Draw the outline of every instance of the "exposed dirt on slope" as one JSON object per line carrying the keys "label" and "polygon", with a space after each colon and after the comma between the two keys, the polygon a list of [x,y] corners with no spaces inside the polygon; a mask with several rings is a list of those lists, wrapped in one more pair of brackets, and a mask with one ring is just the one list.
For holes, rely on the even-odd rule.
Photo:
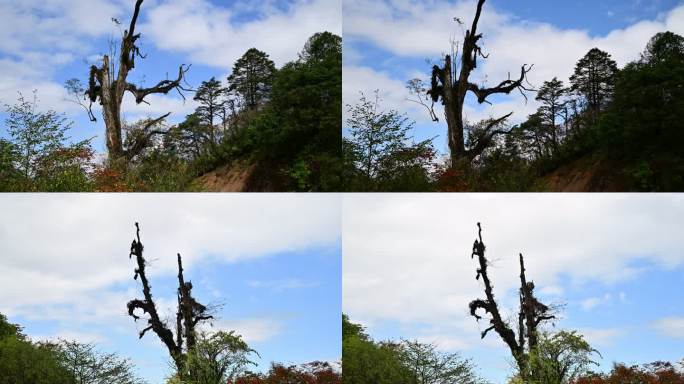
{"label": "exposed dirt on slope", "polygon": [[281,166],[277,163],[266,161],[257,161],[249,159],[236,160],[228,164],[215,169],[195,179],[188,190],[200,192],[279,192],[288,191],[288,182],[287,175],[281,170]]}
{"label": "exposed dirt on slope", "polygon": [[550,192],[616,192],[628,190],[628,183],[622,171],[622,167],[618,164],[595,156],[586,156],[566,165],[561,167],[540,178],[536,184],[535,190]]}
{"label": "exposed dirt on slope", "polygon": [[247,186],[251,176],[257,165],[244,162],[233,162],[233,163],[220,167],[197,178],[192,183],[192,190],[207,192],[242,192],[247,190]]}

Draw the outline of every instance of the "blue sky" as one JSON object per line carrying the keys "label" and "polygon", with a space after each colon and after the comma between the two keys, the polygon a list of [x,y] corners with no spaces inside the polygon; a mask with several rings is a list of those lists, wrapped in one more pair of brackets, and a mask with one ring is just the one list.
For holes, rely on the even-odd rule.
{"label": "blue sky", "polygon": [[677,195],[638,195],[500,194],[386,195],[348,195],[343,197],[343,310],[351,319],[365,325],[370,335],[377,340],[407,338],[437,344],[443,351],[458,352],[475,361],[482,376],[496,383],[503,383],[512,370],[512,359],[503,342],[493,332],[482,341],[478,334],[487,327],[485,321],[479,324],[468,314],[468,302],[484,295],[481,283],[475,280],[476,262],[469,257],[477,232],[476,222],[481,221],[495,294],[506,316],[517,314],[518,252],[524,253],[528,280],[534,280],[541,302],[565,305],[555,326],[547,326],[548,331],[563,329],[579,331],[601,354],[599,370],[609,370],[613,362],[640,364],[660,360],[681,361],[684,338],[684,300],[679,293],[684,280],[683,199]]}
{"label": "blue sky", "polygon": [[[223,1],[211,0],[145,0],[136,30],[142,34],[139,44],[147,59],[136,61],[136,68],[130,73],[129,82],[149,87],[166,78],[176,76],[180,64],[193,64],[186,79],[193,88],[213,76],[222,81],[229,75],[234,61],[252,46],[265,51],[278,67],[295,59],[310,35],[326,30],[341,35],[340,0],[273,0],[258,2],[243,0]],[[110,20],[113,16],[122,22],[121,30],[128,26],[135,2],[127,0],[32,0],[22,1],[0,0],[0,11],[4,21],[0,31],[0,104],[15,104],[18,91],[29,97],[33,89],[37,89],[40,110],[52,109],[66,114],[76,124],[70,133],[74,140],[95,137],[94,148],[104,152],[103,125],[99,109],[94,110],[98,123],[89,122],[85,111],[75,104],[65,101],[68,97],[62,86],[67,79],[77,78],[86,84],[89,66],[107,52],[109,39],[118,39],[122,31]],[[149,105],[136,105],[132,97],[124,98],[123,115],[128,122],[147,117],[157,117],[172,111],[168,123],[177,123],[194,110],[193,94],[188,92],[186,102],[177,94],[149,96]],[[4,124],[0,124],[0,137],[6,136]],[[6,114],[0,112],[0,119],[4,120]]]}
{"label": "blue sky", "polygon": [[0,311],[24,327],[25,333],[35,339],[54,339],[59,337],[97,343],[101,350],[132,358],[142,376],[152,383],[160,383],[170,371],[168,353],[152,332],[139,341],[137,333],[144,325],[142,320],[137,325],[126,313],[126,301],[143,295],[139,283],[133,280],[134,261],[127,257],[134,231],[133,220],[139,220],[153,293],[163,317],[173,318],[177,285],[175,253],[180,252],[184,259],[185,279],[194,282],[193,294],[204,304],[219,305],[212,329],[235,330],[260,354],[257,370],[266,371],[272,362],[298,364],[313,361],[339,361],[341,352],[340,330],[341,298],[340,198],[333,195],[268,195],[252,196],[228,194],[216,195],[53,195],[26,194],[2,196],[0,207],[4,214],[0,224],[0,266],[7,276],[0,283]]}
{"label": "blue sky", "polygon": [[[537,87],[556,76],[567,83],[576,62],[591,48],[598,47],[610,53],[620,66],[639,57],[649,38],[659,31],[670,30],[684,35],[684,3],[674,0],[607,0],[597,1],[581,0],[568,2],[533,0],[515,1],[489,0],[485,4],[479,31],[484,34],[482,48],[491,56],[472,74],[471,81],[492,85],[507,78],[508,73],[519,73],[522,64],[535,64],[529,75],[530,82]],[[357,101],[360,91],[368,94],[379,88],[385,109],[398,110],[417,122],[413,135],[417,140],[435,137],[435,148],[447,153],[446,127],[440,105],[434,108],[441,122],[433,123],[424,107],[407,100],[410,96],[405,87],[407,81],[414,78],[429,80],[430,68],[448,52],[450,39],[461,40],[464,32],[453,19],[458,16],[468,27],[472,21],[477,2],[473,0],[448,1],[351,0],[343,2],[344,48],[344,102],[351,105]],[[514,112],[510,122],[514,124],[522,121],[537,108],[533,93],[528,94],[529,103],[518,93],[507,96],[494,96],[489,99],[494,105],[480,105],[470,96],[466,102],[466,117],[473,122]]]}

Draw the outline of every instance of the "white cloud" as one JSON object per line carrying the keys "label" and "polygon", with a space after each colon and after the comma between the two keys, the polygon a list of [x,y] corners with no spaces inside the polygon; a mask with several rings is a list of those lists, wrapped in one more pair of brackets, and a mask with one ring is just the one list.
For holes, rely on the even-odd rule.
{"label": "white cloud", "polygon": [[628,303],[628,301],[627,296],[625,292],[620,292],[618,296],[619,299],[621,303]]}
{"label": "white cloud", "polygon": [[601,298],[593,297],[585,299],[581,303],[581,307],[586,311],[593,309],[601,303]]}
{"label": "white cloud", "polygon": [[547,286],[541,287],[539,290],[540,294],[547,296],[556,297],[558,297],[564,294],[564,290],[561,286],[553,285],[549,285]]}
{"label": "white cloud", "polygon": [[248,49],[254,47],[266,52],[279,65],[297,58],[297,54],[311,35],[325,30],[341,35],[340,0],[297,0],[284,11],[267,3],[259,11],[261,17],[252,21],[237,23],[232,19],[237,15],[233,10],[214,5],[204,0],[170,0],[148,10],[147,21],[139,28],[161,49],[188,54],[194,62],[224,68],[231,68],[235,61]]}
{"label": "white cloud", "polygon": [[608,293],[603,296],[599,297],[590,297],[585,299],[580,302],[580,306],[581,306],[583,310],[588,311],[592,310],[600,305],[609,303],[613,296]]}
{"label": "white cloud", "polygon": [[82,50],[87,44],[83,43],[85,38],[102,36],[112,31],[113,24],[110,18],[122,16],[124,9],[119,3],[107,0],[91,0],[86,2],[78,0],[25,0],[20,2],[9,0],[1,0],[0,5],[0,12],[3,16],[3,22],[0,26],[0,51],[20,56],[35,50],[64,51]]}
{"label": "white cloud", "polygon": [[296,289],[311,288],[316,287],[320,285],[317,281],[306,281],[299,279],[279,279],[281,280],[261,281],[252,281],[248,282],[248,285],[255,288],[265,288],[276,292],[280,292],[288,290]]}
{"label": "white cloud", "polygon": [[205,325],[204,327],[211,331],[221,330],[226,331],[234,330],[236,334],[240,335],[246,342],[251,343],[264,342],[278,335],[282,329],[282,325],[280,321],[270,318],[250,318],[248,319],[237,319],[233,320],[229,319],[213,322],[213,326],[209,327]]}
{"label": "white cloud", "polygon": [[[611,287],[612,283],[635,278],[633,262],[669,268],[684,264],[681,217],[684,213],[684,201],[678,195],[591,195],[535,194],[513,195],[480,194],[406,195],[379,194],[373,195],[346,195],[343,199],[343,309],[354,319],[361,319],[370,324],[382,321],[395,321],[401,324],[428,324],[436,326],[445,322],[465,322],[472,328],[463,328],[451,337],[456,337],[473,331],[477,325],[468,312],[468,302],[483,295],[481,282],[475,280],[476,262],[469,257],[477,229],[475,223],[481,222],[488,255],[492,263],[490,274],[497,295],[508,316],[514,316],[517,303],[518,271],[518,252],[524,253],[528,277],[540,287],[563,285],[567,289],[587,283]],[[555,301],[554,290],[539,290],[543,302]]]}
{"label": "white cloud", "polygon": [[607,328],[603,329],[597,328],[584,328],[577,331],[584,336],[585,340],[594,347],[603,347],[612,346],[617,339],[624,335],[624,331],[617,329]]}
{"label": "white cloud", "polygon": [[96,333],[85,332],[76,330],[67,330],[65,329],[48,336],[32,335],[30,339],[37,341],[49,341],[56,342],[60,340],[64,340],[75,341],[81,343],[101,343],[109,341],[106,337],[100,334]]}
{"label": "white cloud", "polygon": [[673,316],[671,317],[667,317],[657,320],[653,325],[655,329],[656,329],[664,335],[675,338],[684,338],[684,317],[679,317]]}
{"label": "white cloud", "polygon": [[411,119],[429,121],[429,117],[427,111],[421,106],[408,100],[409,94],[406,87],[406,83],[392,78],[389,73],[377,71],[368,67],[346,66],[343,69],[343,87],[344,117],[346,120],[347,114],[347,105],[354,105],[358,103],[362,93],[369,99],[374,98],[374,92],[378,89],[382,107],[386,110],[393,109],[402,113],[407,113]]}
{"label": "white cloud", "polygon": [[226,262],[256,258],[278,253],[334,244],[339,238],[339,198],[333,195],[308,195],[286,194],[270,195],[224,194],[210,195],[136,194],[88,195],[46,195],[16,194],[3,196],[0,202],[3,219],[0,223],[0,266],[5,276],[0,283],[0,312],[58,319],[74,315],[74,321],[121,316],[125,318],[125,302],[131,297],[130,292],[104,294],[102,290],[116,283],[131,281],[135,264],[127,256],[134,233],[133,221],[141,222],[141,235],[145,248],[145,255],[151,266],[149,272],[151,277],[176,273],[176,252],[182,253],[186,269],[192,270],[194,263],[206,258]]}

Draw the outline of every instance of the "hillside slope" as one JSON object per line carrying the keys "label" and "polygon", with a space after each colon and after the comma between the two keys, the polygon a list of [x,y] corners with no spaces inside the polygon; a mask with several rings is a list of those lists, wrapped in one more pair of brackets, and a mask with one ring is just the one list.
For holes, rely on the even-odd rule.
{"label": "hillside slope", "polygon": [[283,170],[284,165],[274,162],[265,160],[259,161],[248,159],[242,159],[233,161],[225,165],[221,166],[194,179],[190,185],[189,190],[199,192],[281,192],[290,190],[287,177]]}
{"label": "hillside slope", "polygon": [[629,189],[629,184],[623,172],[623,166],[600,156],[594,155],[588,155],[575,161],[563,166],[539,178],[535,184],[533,190],[545,192],[614,192],[625,191]]}
{"label": "hillside slope", "polygon": [[242,161],[237,161],[230,164],[224,165],[197,178],[191,183],[191,190],[202,192],[245,192],[249,179],[255,168],[255,164]]}

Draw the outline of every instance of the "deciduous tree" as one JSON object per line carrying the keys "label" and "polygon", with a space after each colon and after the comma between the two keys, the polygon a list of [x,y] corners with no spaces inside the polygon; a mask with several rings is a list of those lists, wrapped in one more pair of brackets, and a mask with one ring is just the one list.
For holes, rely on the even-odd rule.
{"label": "deciduous tree", "polygon": [[554,334],[542,333],[536,349],[530,353],[529,370],[531,374],[529,384],[569,384],[586,373],[591,365],[599,365],[592,358],[594,354],[598,354],[581,335],[574,331],[560,331]]}
{"label": "deciduous tree", "polygon": [[377,189],[387,189],[401,174],[406,175],[412,170],[418,169],[424,176],[435,155],[431,140],[414,143],[408,133],[414,124],[394,110],[386,111],[381,110],[379,94],[376,90],[374,99],[368,99],[363,93],[357,104],[348,106],[350,116],[347,120],[347,125],[350,131],[350,137],[346,141],[350,149],[344,153],[348,156],[355,156],[353,162],[363,176],[364,180],[358,184],[370,190]]}
{"label": "deciduous tree", "polygon": [[469,360],[463,358],[457,353],[446,353],[438,351],[435,345],[413,341],[405,340],[400,343],[402,354],[402,359],[405,365],[410,369],[414,376],[416,384],[444,384],[448,383],[471,384],[475,384],[486,383],[483,379],[479,378],[475,371],[474,364]]}
{"label": "deciduous tree", "polygon": [[67,369],[74,378],[74,382],[80,384],[109,384],[113,383],[122,384],[143,384],[146,382],[135,375],[133,364],[127,359],[121,357],[114,353],[103,353],[97,350],[95,345],[90,343],[80,343],[75,341],[61,340],[56,347],[59,352],[61,365]]}
{"label": "deciduous tree", "polygon": [[34,91],[32,100],[27,100],[20,93],[17,104],[6,106],[8,115],[5,121],[9,140],[0,140],[0,174],[7,175],[7,179],[0,180],[0,188],[5,190],[26,191],[62,191],[83,190],[88,188],[87,172],[93,156],[93,151],[89,140],[72,143],[67,135],[73,124],[63,115],[51,110],[44,112],[38,110],[37,91]]}
{"label": "deciduous tree", "polygon": [[248,346],[246,342],[232,331],[228,332],[220,331],[212,333],[200,332],[195,347],[189,351],[187,362],[188,370],[192,373],[192,377],[186,382],[194,384],[222,384],[232,382],[244,372],[249,365],[256,364],[250,360],[250,355],[257,352]]}

